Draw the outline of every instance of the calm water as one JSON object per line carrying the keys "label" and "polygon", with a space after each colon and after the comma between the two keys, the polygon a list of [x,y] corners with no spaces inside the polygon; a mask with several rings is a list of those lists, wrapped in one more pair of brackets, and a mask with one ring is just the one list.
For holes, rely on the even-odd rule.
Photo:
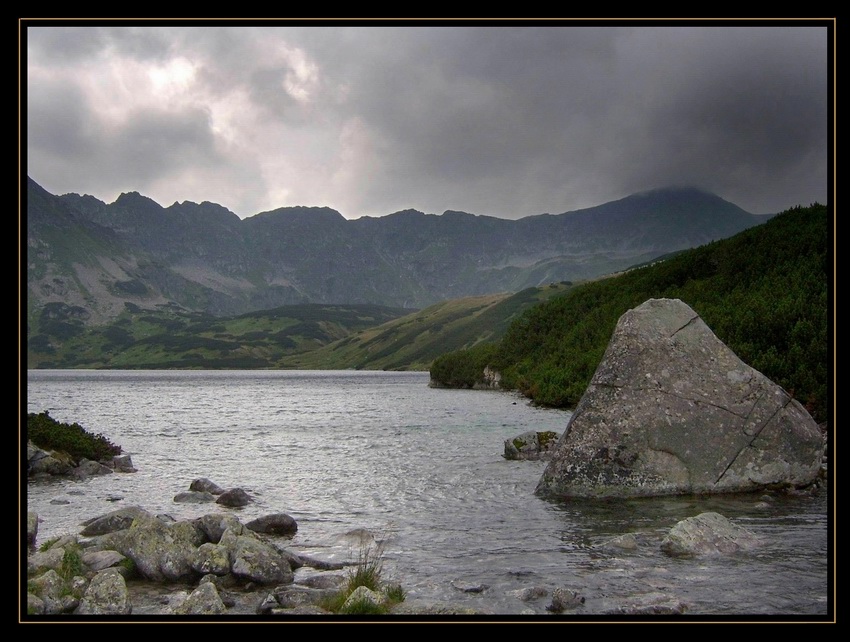
{"label": "calm water", "polygon": [[[826,614],[832,596],[829,588],[827,495],[797,497],[777,496],[764,503],[760,497],[678,498],[559,503],[539,499],[532,493],[545,465],[539,462],[509,462],[502,458],[504,440],[529,430],[564,430],[570,413],[531,407],[521,398],[506,393],[430,389],[427,373],[296,371],[29,371],[27,385],[28,412],[48,411],[56,420],[79,423],[90,432],[101,433],[129,453],[138,472],[104,476],[76,482],[47,482],[29,485],[27,505],[42,517],[38,540],[79,530],[79,521],[135,503],[152,512],[187,518],[224,510],[234,511],[243,522],[271,512],[288,512],[300,524],[291,548],[326,560],[356,559],[357,549],[346,532],[365,527],[385,541],[386,574],[404,585],[409,599],[461,603],[497,614],[544,613],[547,599],[523,603],[513,592],[529,586],[573,588],[587,599],[577,614],[603,614],[626,604],[679,601],[687,604],[689,616],[814,616]],[[660,539],[678,520],[712,509],[761,536],[765,543],[755,552],[722,558],[674,560],[659,552]],[[198,477],[207,477],[222,487],[244,487],[256,501],[241,509],[224,509],[214,504],[176,504],[171,499]],[[626,533],[636,533],[639,547],[628,552],[605,545],[611,538]],[[464,593],[457,586],[488,585],[482,593]]]}

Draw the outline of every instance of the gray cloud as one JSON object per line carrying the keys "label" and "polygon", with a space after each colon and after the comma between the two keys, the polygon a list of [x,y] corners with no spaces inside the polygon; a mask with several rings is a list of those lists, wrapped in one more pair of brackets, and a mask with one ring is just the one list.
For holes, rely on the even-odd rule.
{"label": "gray cloud", "polygon": [[326,27],[33,28],[29,30],[28,172],[49,190],[89,192],[107,201],[132,188],[166,204],[178,200],[215,200],[244,216],[285,205],[329,205],[347,216],[380,215],[411,207],[434,213],[449,209],[512,217],[582,208],[664,185],[694,184],[711,190],[753,212],[768,212],[827,198],[827,32],[823,26],[699,27],[588,27],[586,26]]}

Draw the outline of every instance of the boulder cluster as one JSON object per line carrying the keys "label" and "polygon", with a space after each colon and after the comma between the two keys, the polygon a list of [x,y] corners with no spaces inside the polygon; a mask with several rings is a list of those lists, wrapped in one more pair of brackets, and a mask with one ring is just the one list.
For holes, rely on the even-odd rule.
{"label": "boulder cluster", "polygon": [[126,454],[118,455],[107,461],[94,461],[83,458],[77,462],[66,453],[58,451],[51,451],[45,450],[28,441],[27,446],[27,471],[28,477],[36,477],[63,476],[81,478],[97,475],[111,474],[115,472],[131,473],[136,472],[130,456]]}
{"label": "boulder cluster", "polygon": [[282,546],[276,536],[292,534],[298,529],[294,519],[285,513],[268,515],[244,524],[231,513],[211,513],[192,520],[176,520],[166,515],[155,515],[138,506],[129,506],[83,522],[79,536],[71,535],[45,542],[36,549],[38,517],[31,513],[27,522],[27,540],[31,548],[27,560],[27,611],[31,614],[130,614],[133,608],[128,580],[143,580],[166,584],[177,583],[190,589],[168,596],[163,612],[177,614],[207,614],[222,613],[236,602],[235,594],[247,590],[256,593],[258,587],[270,587],[269,593],[255,607],[265,612],[317,603],[333,589],[337,589],[344,579],[336,573],[320,582],[315,575],[308,584],[294,588],[294,571],[303,566],[312,566],[319,570],[339,570],[344,566],[307,558]]}

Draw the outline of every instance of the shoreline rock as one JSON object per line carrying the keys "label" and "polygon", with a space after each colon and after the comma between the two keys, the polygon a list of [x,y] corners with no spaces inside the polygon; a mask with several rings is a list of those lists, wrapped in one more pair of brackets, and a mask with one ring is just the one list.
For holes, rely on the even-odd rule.
{"label": "shoreline rock", "polygon": [[808,487],[819,479],[825,446],[821,431],[807,411],[782,388],[739,359],[684,302],[673,299],[651,299],[621,316],[604,356],[536,488],[536,494],[558,498],[585,497],[624,497],[751,492],[766,489]]}

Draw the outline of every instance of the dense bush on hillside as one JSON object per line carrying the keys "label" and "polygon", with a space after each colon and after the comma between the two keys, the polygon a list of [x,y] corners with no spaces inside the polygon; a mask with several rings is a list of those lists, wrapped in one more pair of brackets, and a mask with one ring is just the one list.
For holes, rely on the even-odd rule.
{"label": "dense bush on hillside", "polygon": [[38,413],[29,413],[27,419],[27,439],[42,449],[61,451],[66,453],[78,461],[83,458],[95,461],[109,460],[115,455],[121,454],[121,447],[112,443],[104,436],[87,432],[83,427],[76,423],[71,424],[59,422],[50,417],[48,411]]}
{"label": "dense bush on hillside", "polygon": [[530,309],[516,320],[498,344],[445,355],[434,362],[431,372],[433,379],[446,385],[470,386],[482,376],[480,362],[502,371],[502,386],[519,390],[540,404],[558,407],[574,407],[588,385],[621,314],[650,298],[679,298],[692,307],[710,327],[741,359],[773,380],[802,402],[818,421],[825,421],[830,406],[829,285],[831,269],[828,212],[826,207],[816,203],[808,208],[796,207],[734,237],[709,244],[616,277],[577,286],[566,294]]}

